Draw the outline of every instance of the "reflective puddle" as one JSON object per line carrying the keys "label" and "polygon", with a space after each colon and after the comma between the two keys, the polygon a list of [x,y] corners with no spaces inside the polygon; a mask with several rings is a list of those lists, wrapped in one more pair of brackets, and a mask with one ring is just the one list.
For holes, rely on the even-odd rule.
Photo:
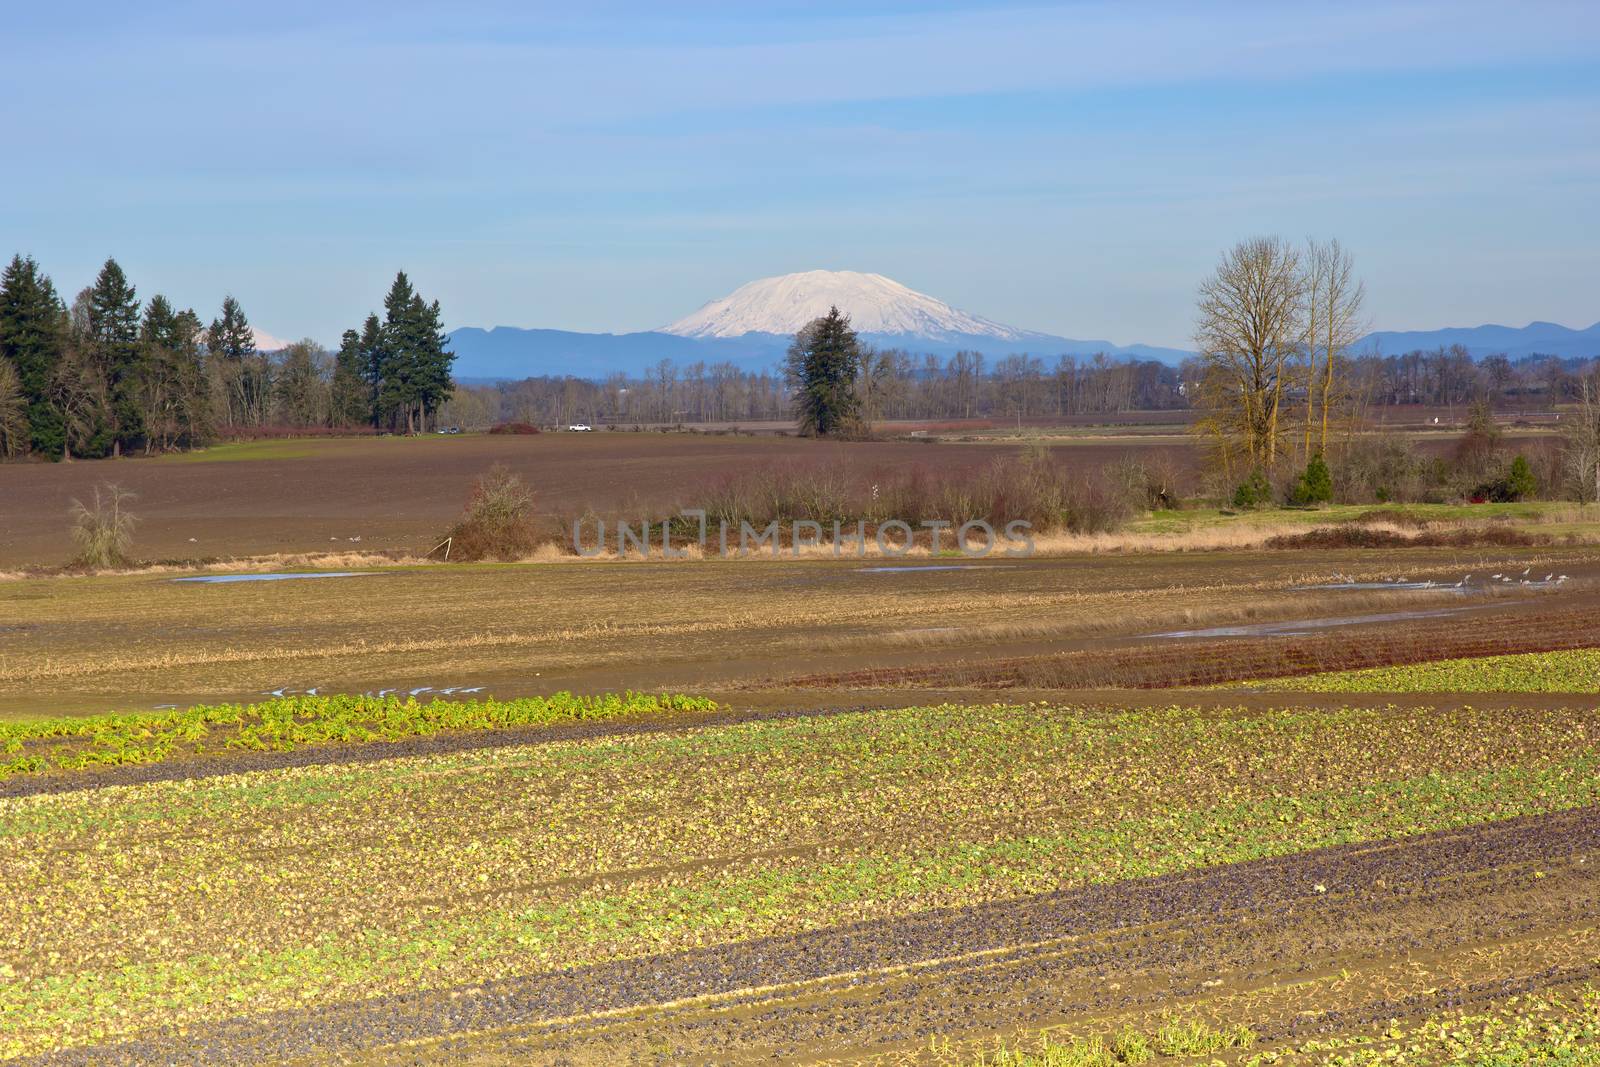
{"label": "reflective puddle", "polygon": [[315,572],[313,573],[261,573],[208,575],[173,578],[174,582],[214,584],[224,584],[244,582],[264,582],[303,579],[337,578],[370,575],[378,572]]}
{"label": "reflective puddle", "polygon": [[1263,636],[1299,636],[1323,629],[1344,626],[1442,617],[1458,613],[1461,608],[1448,608],[1428,611],[1410,611],[1335,618],[1308,619],[1225,626],[1204,629],[1175,631],[1146,635],[1155,638],[1195,638]]}

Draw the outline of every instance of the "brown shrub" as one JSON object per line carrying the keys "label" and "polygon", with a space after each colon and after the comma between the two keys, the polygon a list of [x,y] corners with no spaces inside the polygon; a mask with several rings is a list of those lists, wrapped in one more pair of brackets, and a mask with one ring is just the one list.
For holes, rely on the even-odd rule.
{"label": "brown shrub", "polygon": [[541,433],[539,427],[523,422],[502,422],[491,427],[487,432],[491,434],[516,435],[535,435]]}
{"label": "brown shrub", "polygon": [[1300,533],[1276,535],[1266,540],[1263,546],[1273,549],[1302,549],[1440,547],[1523,547],[1550,543],[1550,538],[1499,525],[1489,527],[1420,532],[1409,536],[1397,531],[1371,528],[1359,525],[1346,524],[1332,527],[1321,527]]}
{"label": "brown shrub", "polygon": [[131,565],[129,554],[134,526],[138,520],[129,509],[135,494],[108,483],[102,487],[96,485],[90,505],[74,498],[71,503],[72,537],[79,549],[68,566],[89,570],[120,568]]}
{"label": "brown shrub", "polygon": [[497,464],[475,482],[462,515],[448,533],[450,559],[468,561],[491,559],[506,561],[523,558],[531,554],[538,545],[533,493],[520,478],[503,465]]}
{"label": "brown shrub", "polygon": [[1367,510],[1345,521],[1353,525],[1382,524],[1419,529],[1425,528],[1428,524],[1427,519],[1415,513],[1395,508],[1378,508]]}

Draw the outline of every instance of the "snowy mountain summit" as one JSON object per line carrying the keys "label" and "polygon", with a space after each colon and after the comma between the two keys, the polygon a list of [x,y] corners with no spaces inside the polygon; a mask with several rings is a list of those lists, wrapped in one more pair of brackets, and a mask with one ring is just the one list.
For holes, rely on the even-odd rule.
{"label": "snowy mountain summit", "polygon": [[694,338],[736,338],[751,334],[792,335],[815,318],[826,315],[833,305],[851,317],[853,328],[861,334],[960,342],[984,338],[1014,342],[1047,336],[1004,325],[958,309],[879,274],[817,270],[762,279],[745,284],[724,298],[709,302],[694,313],[662,328],[660,332]]}

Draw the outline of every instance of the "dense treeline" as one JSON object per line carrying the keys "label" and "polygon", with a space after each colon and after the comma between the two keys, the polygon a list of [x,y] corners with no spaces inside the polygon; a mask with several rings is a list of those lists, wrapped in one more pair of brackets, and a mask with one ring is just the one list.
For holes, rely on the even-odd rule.
{"label": "dense treeline", "polygon": [[230,294],[208,327],[193,309],[179,310],[160,293],[143,303],[119,264],[108,258],[94,282],[67,304],[33,259],[16,255],[0,276],[0,457],[32,454],[63,459],[173,450],[219,437],[246,436],[277,426],[355,428],[418,432],[426,429],[451,393],[451,363],[438,302],[425,302],[401,272],[384,302],[384,318],[371,314],[360,332],[348,330],[336,358],[307,340],[273,353],[260,352],[242,306]]}
{"label": "dense treeline", "polygon": [[[1180,371],[1157,362],[1117,362],[1103,355],[1082,359],[1065,355],[1048,364],[1038,357],[1014,355],[990,364],[981,353],[960,352],[946,359],[894,350],[865,351],[856,384],[861,415],[869,420],[1038,417],[1184,408]],[[790,419],[791,390],[782,374],[744,370],[731,363],[677,365],[661,360],[648,374],[634,378],[616,374],[599,383],[575,377],[547,377],[461,388],[441,413],[440,421],[469,430],[505,421],[558,426],[575,422],[622,424],[721,422],[733,423]]]}
{"label": "dense treeline", "polygon": [[1534,355],[1512,360],[1502,353],[1475,360],[1462,345],[1428,351],[1419,350],[1396,356],[1361,356],[1352,360],[1351,377],[1356,394],[1375,405],[1404,405],[1415,404],[1457,406],[1487,401],[1497,408],[1546,408],[1573,402],[1580,398],[1583,381],[1594,374],[1597,360]]}
{"label": "dense treeline", "polygon": [[[866,353],[858,385],[863,415],[874,421],[890,419],[928,420],[1037,418],[1188,409],[1200,371],[1192,361],[1177,369],[1154,361],[1117,361],[1106,356],[1042,358],[1018,355],[992,361],[977,353],[959,353],[947,358],[891,350]],[[746,371],[731,363],[676,365],[664,360],[640,377],[615,374],[599,382],[573,377],[544,377],[492,385],[458,386],[455,398],[441,412],[439,422],[473,430],[509,420],[545,426],[570,424],[731,423],[786,420],[792,416],[789,389],[780,373]],[[1484,400],[1497,410],[1538,410],[1575,402],[1597,361],[1533,355],[1512,361],[1501,354],[1477,361],[1457,347],[1392,356],[1351,356],[1341,373],[1346,392],[1340,403],[1354,416],[1376,407],[1415,405],[1466,407]],[[1295,390],[1288,403],[1304,405],[1304,390]]]}

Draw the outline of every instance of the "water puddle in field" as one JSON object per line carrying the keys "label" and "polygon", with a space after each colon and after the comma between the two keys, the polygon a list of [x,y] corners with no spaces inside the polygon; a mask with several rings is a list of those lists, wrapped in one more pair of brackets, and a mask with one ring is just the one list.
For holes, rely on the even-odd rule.
{"label": "water puddle in field", "polygon": [[931,564],[923,565],[878,566],[857,569],[857,573],[894,573],[903,572],[958,571],[989,569],[1006,569],[1002,566],[977,564]]}
{"label": "water puddle in field", "polygon": [[245,582],[264,582],[303,579],[337,578],[370,575],[378,572],[315,572],[311,573],[260,573],[208,575],[174,578],[174,582],[221,584]]}
{"label": "water puddle in field", "polygon": [[1461,593],[1480,592],[1485,586],[1429,581],[1342,581],[1322,584],[1292,587],[1294,591],[1368,590],[1369,591],[1451,591]]}
{"label": "water puddle in field", "polygon": [[1178,639],[1187,638],[1241,637],[1258,636],[1305,636],[1319,630],[1343,626],[1434,618],[1455,614],[1464,609],[1448,608],[1429,611],[1411,611],[1332,618],[1308,619],[1214,627],[1205,629],[1175,631],[1145,635],[1149,637]]}

